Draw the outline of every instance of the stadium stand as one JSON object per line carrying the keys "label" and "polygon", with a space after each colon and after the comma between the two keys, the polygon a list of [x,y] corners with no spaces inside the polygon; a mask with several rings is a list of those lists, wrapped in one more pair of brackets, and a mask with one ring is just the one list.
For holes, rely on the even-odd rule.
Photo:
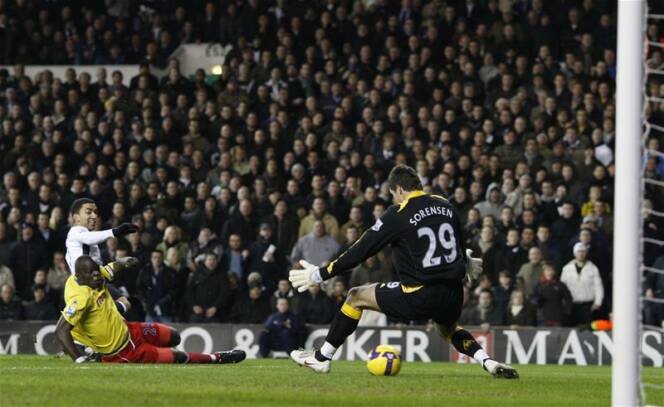
{"label": "stadium stand", "polygon": [[[0,0],[0,63],[13,67],[0,70],[0,286],[0,319],[20,319],[48,306],[35,304],[46,300],[59,308],[66,271],[62,256],[71,201],[84,195],[97,200],[104,229],[129,221],[139,226],[141,233],[107,242],[103,255],[109,260],[126,253],[141,258],[146,266],[138,276],[124,276],[120,283],[134,304],[130,319],[255,322],[275,311],[276,298],[291,299],[291,310],[309,320],[326,322],[351,281],[387,281],[392,274],[389,248],[358,268],[356,278],[330,284],[320,293],[293,294],[284,280],[295,257],[325,264],[375,222],[391,202],[385,181],[391,167],[401,162],[416,167],[426,191],[450,198],[464,218],[466,244],[484,259],[486,276],[468,290],[466,317],[475,324],[574,324],[608,316],[611,302],[611,262],[613,203],[615,116],[615,2],[598,0],[568,1],[417,1],[271,1],[247,0],[208,2],[107,0],[103,2]],[[209,42],[233,45],[219,76],[203,70],[184,77],[172,52],[182,44]],[[598,271],[604,296],[587,280],[570,283],[571,297],[558,277],[565,266],[574,270],[574,257],[586,247],[586,266]],[[140,73],[130,79],[111,69],[98,68],[96,77],[78,72],[76,65],[108,65],[140,63]],[[27,77],[24,65],[73,65],[61,78],[48,71]],[[644,165],[654,179],[664,177],[664,159],[653,154]],[[645,233],[664,240],[664,225],[653,217],[645,218]],[[662,325],[662,304],[644,310],[650,325]],[[662,70],[664,59],[660,47],[649,50],[649,67]],[[664,285],[652,276],[646,295],[664,297]],[[648,26],[649,40],[664,44],[662,25]],[[650,110],[651,121],[664,127],[664,103]],[[664,208],[664,197],[654,189],[646,194],[653,208]],[[645,247],[646,265],[657,262],[658,247]],[[664,133],[651,132],[651,149],[661,150]],[[664,98],[664,88],[654,81],[649,86]],[[153,69],[164,69],[164,77],[155,76]],[[151,278],[156,268],[165,277]],[[194,312],[199,306],[216,312]]]}

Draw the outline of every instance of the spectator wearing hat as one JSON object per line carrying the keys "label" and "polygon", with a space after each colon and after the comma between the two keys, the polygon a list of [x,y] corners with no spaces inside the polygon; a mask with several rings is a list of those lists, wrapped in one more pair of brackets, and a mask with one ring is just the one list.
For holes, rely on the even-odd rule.
{"label": "spectator wearing hat", "polygon": [[[588,250],[588,254],[587,258],[596,265],[605,284],[609,283],[611,271],[611,264],[610,245],[604,234],[597,231],[596,225],[593,223],[583,223],[578,233],[578,240],[579,242],[584,243]],[[573,243],[576,243],[577,239],[574,239]]]}
{"label": "spectator wearing hat", "polygon": [[604,296],[604,289],[599,271],[591,261],[587,259],[588,249],[584,243],[579,242],[574,245],[573,252],[575,258],[563,267],[560,280],[566,285],[571,294],[573,303],[571,312],[570,325],[576,326],[592,322],[593,313],[600,310]]}
{"label": "spectator wearing hat", "polygon": [[503,197],[498,184],[496,183],[491,183],[487,189],[485,197],[485,200],[478,203],[474,206],[480,213],[480,217],[491,216],[497,220],[501,218],[501,210],[503,206]]}

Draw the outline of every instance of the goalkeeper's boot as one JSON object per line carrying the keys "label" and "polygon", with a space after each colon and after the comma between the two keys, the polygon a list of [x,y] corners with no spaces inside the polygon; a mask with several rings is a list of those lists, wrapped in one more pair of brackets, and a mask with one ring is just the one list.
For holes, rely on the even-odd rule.
{"label": "goalkeeper's boot", "polygon": [[331,364],[330,360],[320,361],[315,357],[315,352],[306,350],[295,350],[290,353],[291,359],[297,364],[311,369],[317,373],[329,373]]}
{"label": "goalkeeper's boot", "polygon": [[215,363],[222,364],[234,364],[239,363],[246,359],[246,355],[245,351],[235,349],[235,350],[220,352],[214,352],[216,359]]}
{"label": "goalkeeper's boot", "polygon": [[519,374],[515,369],[508,365],[497,362],[491,359],[486,359],[483,364],[483,368],[488,372],[495,378],[514,379],[519,379]]}

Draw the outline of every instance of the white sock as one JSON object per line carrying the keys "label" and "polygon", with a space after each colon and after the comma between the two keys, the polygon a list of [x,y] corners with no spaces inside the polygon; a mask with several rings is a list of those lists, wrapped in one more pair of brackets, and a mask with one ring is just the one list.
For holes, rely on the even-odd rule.
{"label": "white sock", "polygon": [[483,348],[478,350],[478,352],[477,350],[473,356],[473,357],[476,361],[482,365],[483,365],[484,361],[490,358]]}
{"label": "white sock", "polygon": [[326,341],[320,349],[321,354],[325,357],[329,359],[333,358],[337,348],[332,345],[328,342]]}
{"label": "white sock", "polygon": [[212,354],[209,354],[210,357],[212,362],[218,361],[217,360],[217,359],[216,355]]}

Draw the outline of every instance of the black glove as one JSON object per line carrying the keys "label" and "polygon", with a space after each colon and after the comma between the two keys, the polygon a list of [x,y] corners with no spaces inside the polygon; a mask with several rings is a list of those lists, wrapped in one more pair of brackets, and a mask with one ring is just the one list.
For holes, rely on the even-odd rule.
{"label": "black glove", "polygon": [[112,229],[113,235],[116,237],[122,237],[128,234],[134,233],[138,231],[138,227],[137,226],[130,223],[123,223],[118,226]]}
{"label": "black glove", "polygon": [[137,269],[140,265],[138,258],[134,257],[124,257],[116,259],[112,264],[116,267],[113,269],[120,271],[133,270]]}

